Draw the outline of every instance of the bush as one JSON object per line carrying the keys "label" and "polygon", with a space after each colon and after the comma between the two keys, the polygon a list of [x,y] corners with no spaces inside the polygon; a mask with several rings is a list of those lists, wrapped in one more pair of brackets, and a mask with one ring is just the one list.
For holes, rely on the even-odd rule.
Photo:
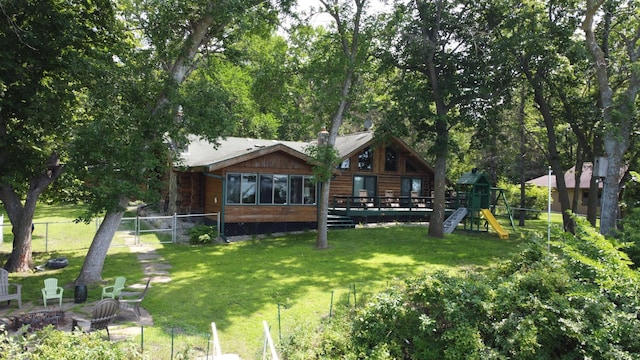
{"label": "bush", "polygon": [[[548,205],[548,188],[527,184],[525,187],[525,203],[524,207],[533,211],[526,211],[526,219],[538,219],[541,213]],[[504,189],[505,196],[511,208],[512,207],[520,207],[520,185],[510,184],[503,182],[499,182],[497,187]]]}
{"label": "bush", "polygon": [[102,339],[102,334],[96,333],[87,334],[81,333],[72,334],[54,329],[52,325],[31,333],[19,333],[11,336],[5,329],[0,327],[0,359],[30,360],[43,359],[106,359],[115,360],[144,359],[131,342],[121,342],[117,343],[108,341]]}
{"label": "bush", "polygon": [[351,327],[342,326],[344,335],[337,337],[334,331],[317,331],[330,334],[314,341],[296,344],[297,348],[289,351],[304,351],[306,358],[383,359],[635,359],[640,351],[640,321],[636,313],[640,305],[638,273],[630,269],[625,255],[618,244],[603,237],[583,219],[576,218],[576,235],[565,233],[556,235],[550,252],[545,238],[535,235],[526,249],[511,260],[485,273],[456,276],[443,273],[430,274],[410,279],[379,295],[355,313],[346,313]]}
{"label": "bush", "polygon": [[640,267],[640,210],[635,209],[626,215],[623,221],[623,229],[620,240],[624,243],[626,247],[625,250],[633,264],[632,267],[636,269]]}
{"label": "bush", "polygon": [[202,225],[193,227],[188,230],[189,240],[190,244],[194,245],[198,245],[211,244],[218,236],[216,226],[210,226]]}

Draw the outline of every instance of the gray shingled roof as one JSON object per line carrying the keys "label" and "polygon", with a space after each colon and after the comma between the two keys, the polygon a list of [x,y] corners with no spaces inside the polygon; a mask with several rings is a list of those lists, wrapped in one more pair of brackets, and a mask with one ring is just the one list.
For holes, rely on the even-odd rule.
{"label": "gray shingled roof", "polygon": [[233,137],[228,137],[217,141],[219,145],[217,147],[209,141],[200,138],[192,137],[191,142],[188,147],[188,151],[181,155],[183,165],[190,167],[210,166],[225,161],[244,155],[278,145],[284,145],[297,152],[299,152],[301,157],[304,157],[304,148],[310,143],[273,140],[257,139]]}
{"label": "gray shingled roof", "polygon": [[[189,167],[196,167],[211,166],[234,158],[280,145],[285,146],[300,154],[301,159],[306,159],[305,148],[316,142],[300,142],[230,137],[218,140],[219,145],[217,147],[209,141],[195,137],[191,137],[191,141],[188,147],[188,151],[180,155],[182,160],[182,165]],[[343,136],[339,136],[336,140],[335,146],[342,158],[348,156],[365,145],[373,139],[373,132],[367,132]]]}

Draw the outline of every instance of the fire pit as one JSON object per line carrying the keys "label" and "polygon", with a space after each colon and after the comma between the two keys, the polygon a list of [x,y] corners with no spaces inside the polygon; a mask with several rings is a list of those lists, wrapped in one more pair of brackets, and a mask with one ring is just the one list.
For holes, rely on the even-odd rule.
{"label": "fire pit", "polygon": [[43,328],[48,325],[53,325],[58,326],[59,322],[64,320],[64,311],[57,310],[59,311],[39,311],[16,315],[9,318],[10,322],[10,329],[14,330],[14,331],[19,329],[24,325],[30,325],[29,331],[35,331]]}

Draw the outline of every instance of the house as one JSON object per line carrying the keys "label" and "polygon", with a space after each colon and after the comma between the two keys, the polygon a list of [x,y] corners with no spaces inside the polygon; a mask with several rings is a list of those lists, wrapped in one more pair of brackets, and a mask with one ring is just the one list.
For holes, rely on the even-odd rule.
{"label": "house", "polygon": [[[206,141],[194,137],[182,155],[182,163],[174,168],[178,183],[178,213],[220,213],[224,235],[252,234],[313,229],[317,228],[319,184],[314,184],[311,160],[304,151],[313,142],[296,142],[229,137],[225,139],[220,139],[217,147]],[[337,137],[335,145],[341,160],[330,182],[330,196],[333,206],[340,204],[344,206],[361,205],[369,211],[367,219],[376,220],[374,215],[387,216],[394,212],[398,214],[403,205],[410,205],[411,198],[426,199],[433,189],[434,170],[423,158],[400,139],[390,136],[376,138],[371,131]],[[389,212],[389,208],[396,205],[397,209]]]}
{"label": "house", "polygon": [[[575,210],[576,214],[587,215],[588,200],[590,184],[593,172],[593,166],[591,162],[584,162],[582,168],[578,185],[575,178],[576,170],[575,166],[569,169],[564,175],[564,179],[570,201],[572,202],[575,194],[578,196],[578,206]],[[549,186],[549,179],[552,190],[551,198],[552,197],[551,211],[562,212],[556,182],[556,176],[552,174],[550,180],[548,175],[545,175],[528,181],[525,183],[545,187]],[[600,192],[603,186],[602,182],[598,182],[599,192]],[[598,201],[598,208],[600,205]]]}

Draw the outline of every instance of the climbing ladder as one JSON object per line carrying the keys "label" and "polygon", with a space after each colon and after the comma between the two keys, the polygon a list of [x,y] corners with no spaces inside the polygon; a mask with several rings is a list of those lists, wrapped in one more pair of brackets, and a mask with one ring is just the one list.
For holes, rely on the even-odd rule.
{"label": "climbing ladder", "polygon": [[468,209],[464,207],[461,207],[456,210],[445,220],[444,225],[444,233],[448,234],[452,233],[463,218],[467,215]]}

